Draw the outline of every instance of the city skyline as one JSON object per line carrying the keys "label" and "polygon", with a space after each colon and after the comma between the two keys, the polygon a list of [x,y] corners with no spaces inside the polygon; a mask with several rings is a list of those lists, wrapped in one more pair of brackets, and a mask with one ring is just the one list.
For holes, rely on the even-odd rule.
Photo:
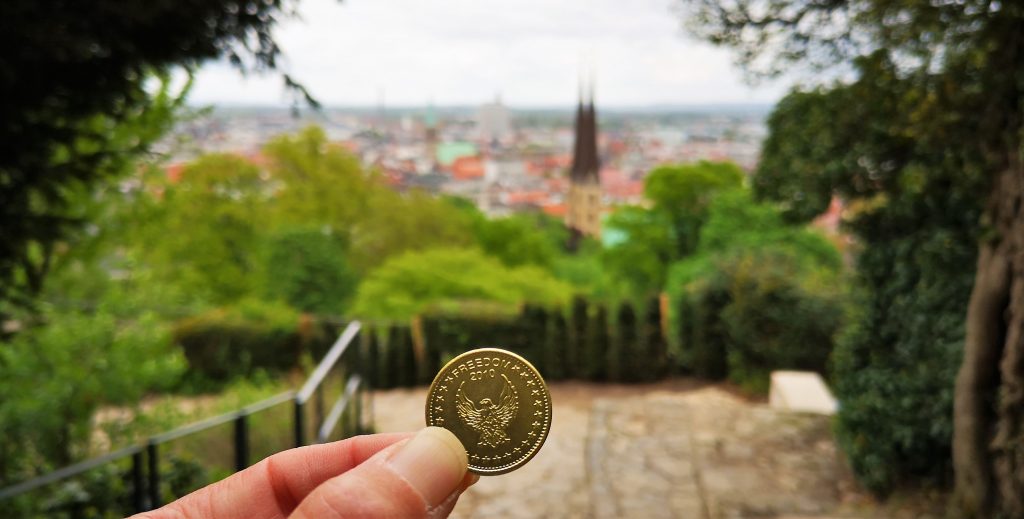
{"label": "city skyline", "polygon": [[[401,106],[473,106],[493,101],[499,95],[507,106],[539,109],[573,105],[581,75],[594,75],[597,103],[606,107],[637,108],[714,105],[762,105],[774,103],[784,93],[787,82],[780,80],[755,87],[747,86],[726,52],[687,38],[672,0],[645,0],[625,5],[608,0],[571,0],[554,4],[535,0],[525,0],[514,5],[494,1],[442,0],[426,3],[412,0],[306,0],[299,4],[299,18],[282,23],[276,34],[285,54],[282,69],[303,83],[324,105],[344,107]],[[205,64],[197,73],[190,99],[191,103],[230,106],[279,106],[289,104],[278,75],[243,77],[224,62]]]}

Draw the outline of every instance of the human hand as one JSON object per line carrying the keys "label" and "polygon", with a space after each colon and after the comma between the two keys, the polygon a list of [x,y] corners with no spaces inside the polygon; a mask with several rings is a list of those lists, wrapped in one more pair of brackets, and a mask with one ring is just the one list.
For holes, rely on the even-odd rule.
{"label": "human hand", "polygon": [[376,517],[442,518],[448,516],[462,492],[479,479],[467,470],[467,453],[453,433],[442,428],[428,427],[416,433],[381,434],[360,436],[337,442],[293,449],[273,455],[249,468],[208,486],[156,510],[137,515],[134,519],[314,518],[321,519]]}

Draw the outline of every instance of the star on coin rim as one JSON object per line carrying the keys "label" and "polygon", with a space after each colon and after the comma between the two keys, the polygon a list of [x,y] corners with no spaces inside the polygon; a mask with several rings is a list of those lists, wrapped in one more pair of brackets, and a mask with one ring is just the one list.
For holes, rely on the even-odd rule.
{"label": "star on coin rim", "polygon": [[521,362],[536,378],[544,389],[543,394],[546,411],[542,425],[542,432],[527,452],[512,462],[496,467],[481,467],[469,462],[469,471],[479,475],[500,475],[513,471],[530,461],[537,453],[546,441],[549,434],[552,420],[552,404],[550,391],[542,375],[530,362],[518,354],[504,349],[492,347],[485,347],[467,351],[454,357],[439,370],[431,384],[428,391],[425,408],[425,420],[428,426],[438,426],[448,428],[443,425],[437,425],[431,418],[431,398],[434,394],[435,388],[442,380],[442,376],[451,367],[470,355],[491,352],[509,356]]}

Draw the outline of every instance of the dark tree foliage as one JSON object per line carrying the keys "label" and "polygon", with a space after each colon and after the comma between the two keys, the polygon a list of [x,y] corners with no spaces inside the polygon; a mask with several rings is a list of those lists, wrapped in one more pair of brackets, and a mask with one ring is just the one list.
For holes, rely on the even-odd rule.
{"label": "dark tree foliage", "polygon": [[610,345],[610,337],[607,306],[599,303],[594,311],[594,315],[588,321],[583,359],[584,359],[584,372],[582,376],[590,380],[604,380],[606,376],[606,355]]}
{"label": "dark tree foliage", "polygon": [[567,325],[565,316],[561,309],[553,309],[549,314],[547,333],[544,338],[543,375],[546,380],[560,380],[566,378],[566,363],[565,346],[567,342]]}
{"label": "dark tree foliage", "polygon": [[645,370],[640,376],[645,380],[654,380],[666,375],[668,363],[667,341],[663,332],[663,321],[661,297],[651,297],[646,302],[643,322],[642,337],[645,348]]}
{"label": "dark tree foliage", "polygon": [[569,336],[566,345],[566,358],[567,376],[571,378],[582,378],[587,360],[585,356],[589,354],[587,350],[588,308],[587,300],[578,294],[572,301],[570,312]]}
{"label": "dark tree foliage", "polygon": [[[758,192],[786,203],[791,218],[808,218],[836,193],[850,200],[855,211],[853,228],[868,248],[858,262],[865,294],[861,326],[839,353],[838,373],[855,377],[840,382],[839,389],[855,400],[841,408],[840,427],[854,445],[855,467],[877,491],[943,468],[939,451],[952,438],[958,517],[1024,517],[1024,331],[1024,160],[1022,154],[1024,99],[1024,3],[969,0],[955,2],[875,0],[852,2],[828,0],[690,0],[692,30],[710,41],[737,49],[739,62],[756,75],[775,75],[797,64],[812,69],[834,68],[847,80],[817,91],[793,94],[779,105],[758,177]],[[962,334],[965,346],[952,397],[948,393],[951,369],[921,370],[920,366],[958,356],[945,350]],[[869,416],[868,409],[898,404],[911,416]],[[973,275],[973,287],[967,297],[964,275]],[[950,405],[942,398],[952,398],[953,428],[948,427]],[[919,458],[926,453],[935,462],[926,468]],[[869,395],[855,394],[868,385],[877,389]],[[886,400],[869,406],[860,397]]]}
{"label": "dark tree foliage", "polygon": [[396,387],[413,387],[416,383],[416,362],[409,327],[400,325],[393,325],[388,328],[387,347],[390,355],[392,375]]}
{"label": "dark tree foliage", "polygon": [[630,301],[623,301],[618,307],[616,314],[613,341],[607,353],[607,369],[609,381],[632,381],[636,379],[635,365],[637,361],[634,357],[639,354],[639,339],[637,331],[637,324],[636,313]]}
{"label": "dark tree foliage", "polygon": [[363,333],[369,337],[369,347],[376,349],[377,353],[376,358],[377,362],[375,367],[377,371],[376,382],[376,387],[382,389],[388,389],[396,387],[398,383],[398,375],[395,368],[397,363],[395,351],[391,346],[390,341],[390,337],[382,337],[383,334],[387,332],[388,328],[381,326],[368,326]]}
{"label": "dark tree foliage", "polygon": [[719,317],[732,301],[728,292],[717,287],[709,287],[703,290],[694,290],[686,293],[678,300],[679,332],[679,341],[682,351],[679,359],[682,370],[698,377],[715,380],[726,378],[728,373],[727,356],[727,330],[723,329],[724,324]]}
{"label": "dark tree foliage", "polygon": [[520,321],[523,332],[522,337],[524,341],[522,348],[518,353],[535,365],[541,365],[547,343],[544,339],[547,335],[550,313],[544,308],[540,306],[527,304],[523,308]]}
{"label": "dark tree foliage", "polygon": [[[40,289],[52,262],[56,245],[81,224],[83,216],[72,202],[98,182],[121,172],[168,128],[167,110],[178,110],[181,105],[156,98],[145,85],[154,75],[165,77],[174,68],[194,69],[204,60],[227,58],[242,71],[262,72],[276,68],[280,52],[271,32],[278,20],[291,14],[293,3],[287,0],[205,0],[157,1],[101,0],[82,2],[52,0],[11,0],[4,2],[0,22],[0,112],[0,290],[0,303],[26,304]],[[285,74],[285,85],[300,98],[310,99],[302,87]]]}
{"label": "dark tree foliage", "polygon": [[330,315],[341,315],[353,292],[357,281],[354,273],[346,260],[348,248],[343,239],[335,235],[324,233],[321,229],[299,228],[279,232],[271,237],[268,246],[265,289],[268,296],[284,301],[294,308],[302,311]]}
{"label": "dark tree foliage", "polygon": [[365,363],[368,382],[371,388],[383,388],[381,370],[381,358],[382,352],[379,346],[374,329],[370,324],[363,324],[359,334],[360,355]]}

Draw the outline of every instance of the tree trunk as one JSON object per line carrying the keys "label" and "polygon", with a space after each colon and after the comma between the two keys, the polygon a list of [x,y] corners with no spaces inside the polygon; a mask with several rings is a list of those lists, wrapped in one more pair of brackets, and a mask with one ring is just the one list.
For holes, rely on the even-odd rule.
{"label": "tree trunk", "polygon": [[1024,225],[1022,172],[1019,166],[1008,168],[996,180],[987,211],[995,236],[980,245],[975,282],[968,307],[965,350],[955,389],[953,459],[956,476],[956,503],[965,517],[1024,517]]}

